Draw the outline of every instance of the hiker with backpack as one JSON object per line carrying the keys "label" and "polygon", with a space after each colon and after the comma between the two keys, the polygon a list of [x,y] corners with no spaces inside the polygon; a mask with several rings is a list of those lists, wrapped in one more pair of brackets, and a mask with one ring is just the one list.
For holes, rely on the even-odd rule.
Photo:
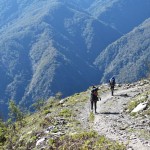
{"label": "hiker with backpack", "polygon": [[115,81],[115,77],[112,77],[109,81],[109,85],[111,90],[111,94],[113,97],[114,93],[114,89],[116,82]]}
{"label": "hiker with backpack", "polygon": [[98,97],[98,92],[99,88],[94,86],[93,85],[91,92],[90,98],[91,104],[91,109],[93,112],[93,107],[94,105],[95,113],[98,113],[96,112],[97,106],[97,101],[100,99],[102,99]]}

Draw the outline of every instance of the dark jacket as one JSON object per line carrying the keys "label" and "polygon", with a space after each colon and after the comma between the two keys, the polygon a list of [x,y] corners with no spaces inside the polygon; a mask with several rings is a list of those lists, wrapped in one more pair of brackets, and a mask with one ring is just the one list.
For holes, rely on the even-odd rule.
{"label": "dark jacket", "polygon": [[98,88],[93,88],[91,92],[91,96],[90,100],[93,101],[98,101]]}

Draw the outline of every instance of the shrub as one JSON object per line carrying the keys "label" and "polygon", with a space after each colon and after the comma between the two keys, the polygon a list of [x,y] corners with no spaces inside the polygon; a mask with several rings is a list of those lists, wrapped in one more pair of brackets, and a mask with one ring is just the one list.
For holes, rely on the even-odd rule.
{"label": "shrub", "polygon": [[59,114],[60,116],[65,117],[71,117],[72,115],[72,114],[71,110],[67,109],[62,109]]}
{"label": "shrub", "polygon": [[44,110],[43,114],[44,113],[46,115],[52,112],[49,110]]}
{"label": "shrub", "polygon": [[7,129],[2,121],[0,119],[0,145],[3,145],[6,140],[6,135]]}

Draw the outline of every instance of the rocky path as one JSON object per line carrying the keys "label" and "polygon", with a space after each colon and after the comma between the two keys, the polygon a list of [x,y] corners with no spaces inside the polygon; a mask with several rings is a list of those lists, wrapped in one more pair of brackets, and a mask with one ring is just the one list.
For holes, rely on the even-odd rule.
{"label": "rocky path", "polygon": [[[114,96],[110,96],[110,92],[105,93],[101,96],[102,100],[98,102],[97,114],[95,114],[94,126],[93,127],[99,134],[104,135],[108,138],[122,142],[127,145],[127,149],[130,150],[150,150],[150,141],[149,136],[146,138],[147,135],[144,136],[146,130],[146,134],[150,135],[150,131],[149,120],[150,118],[145,119],[141,118],[136,119],[126,114],[123,110],[129,100],[145,90],[145,88],[149,88],[146,86],[130,86],[132,87],[127,86],[123,86],[115,90]],[[143,137],[141,137],[141,134],[143,134]]]}

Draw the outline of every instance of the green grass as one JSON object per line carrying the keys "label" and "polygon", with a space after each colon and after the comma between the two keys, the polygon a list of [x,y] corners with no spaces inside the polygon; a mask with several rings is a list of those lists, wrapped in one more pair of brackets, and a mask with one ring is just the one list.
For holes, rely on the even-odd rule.
{"label": "green grass", "polygon": [[[145,91],[145,92],[133,98],[127,105],[126,110],[128,110],[129,113],[133,116],[137,116],[138,113],[131,113],[134,108],[139,104],[147,101],[148,100],[148,96],[150,93],[150,91]],[[148,110],[143,111],[143,116],[145,114],[149,115],[150,113],[149,107],[150,109],[149,105],[149,103],[147,109]]]}
{"label": "green grass", "polygon": [[59,113],[59,116],[67,118],[65,117],[71,117],[73,114],[71,110],[66,108],[62,109]]}
{"label": "green grass", "polygon": [[[105,137],[101,136],[100,136],[94,131],[88,131],[88,129],[83,128],[82,124],[80,121],[81,118],[78,118],[81,109],[83,109],[87,101],[89,101],[89,91],[86,92],[78,93],[70,97],[68,97],[64,104],[59,104],[59,101],[54,101],[54,99],[50,99],[41,107],[40,111],[38,111],[31,115],[25,117],[24,122],[25,120],[25,124],[23,125],[21,129],[20,126],[19,122],[15,122],[16,128],[15,134],[13,130],[6,131],[6,138],[7,138],[6,142],[1,144],[0,148],[8,149],[12,149],[11,146],[19,150],[31,149],[36,150],[35,144],[38,139],[44,137],[42,136],[48,136],[47,143],[49,144],[45,145],[48,149],[53,149],[64,150],[68,149],[73,150],[89,150],[92,148],[96,149],[109,150],[115,150],[115,146],[118,150],[124,150],[124,146],[106,139]],[[89,116],[90,125],[91,124],[93,123],[95,117],[93,113],[91,112]],[[54,128],[46,135],[43,131],[49,127],[54,125]],[[58,136],[53,136],[58,134],[61,132],[62,134]]]}
{"label": "green grass", "polygon": [[94,122],[95,117],[93,112],[90,112],[89,116],[89,120],[90,122]]}
{"label": "green grass", "polygon": [[111,142],[113,141],[107,140],[104,136],[100,136],[94,131],[81,131],[83,132],[75,133],[70,135],[60,136],[62,137],[55,139],[57,140],[50,141],[51,148],[55,148],[59,150],[64,150],[68,149],[73,150],[92,150],[90,149],[99,150],[126,150],[126,149],[123,145],[116,142]]}

